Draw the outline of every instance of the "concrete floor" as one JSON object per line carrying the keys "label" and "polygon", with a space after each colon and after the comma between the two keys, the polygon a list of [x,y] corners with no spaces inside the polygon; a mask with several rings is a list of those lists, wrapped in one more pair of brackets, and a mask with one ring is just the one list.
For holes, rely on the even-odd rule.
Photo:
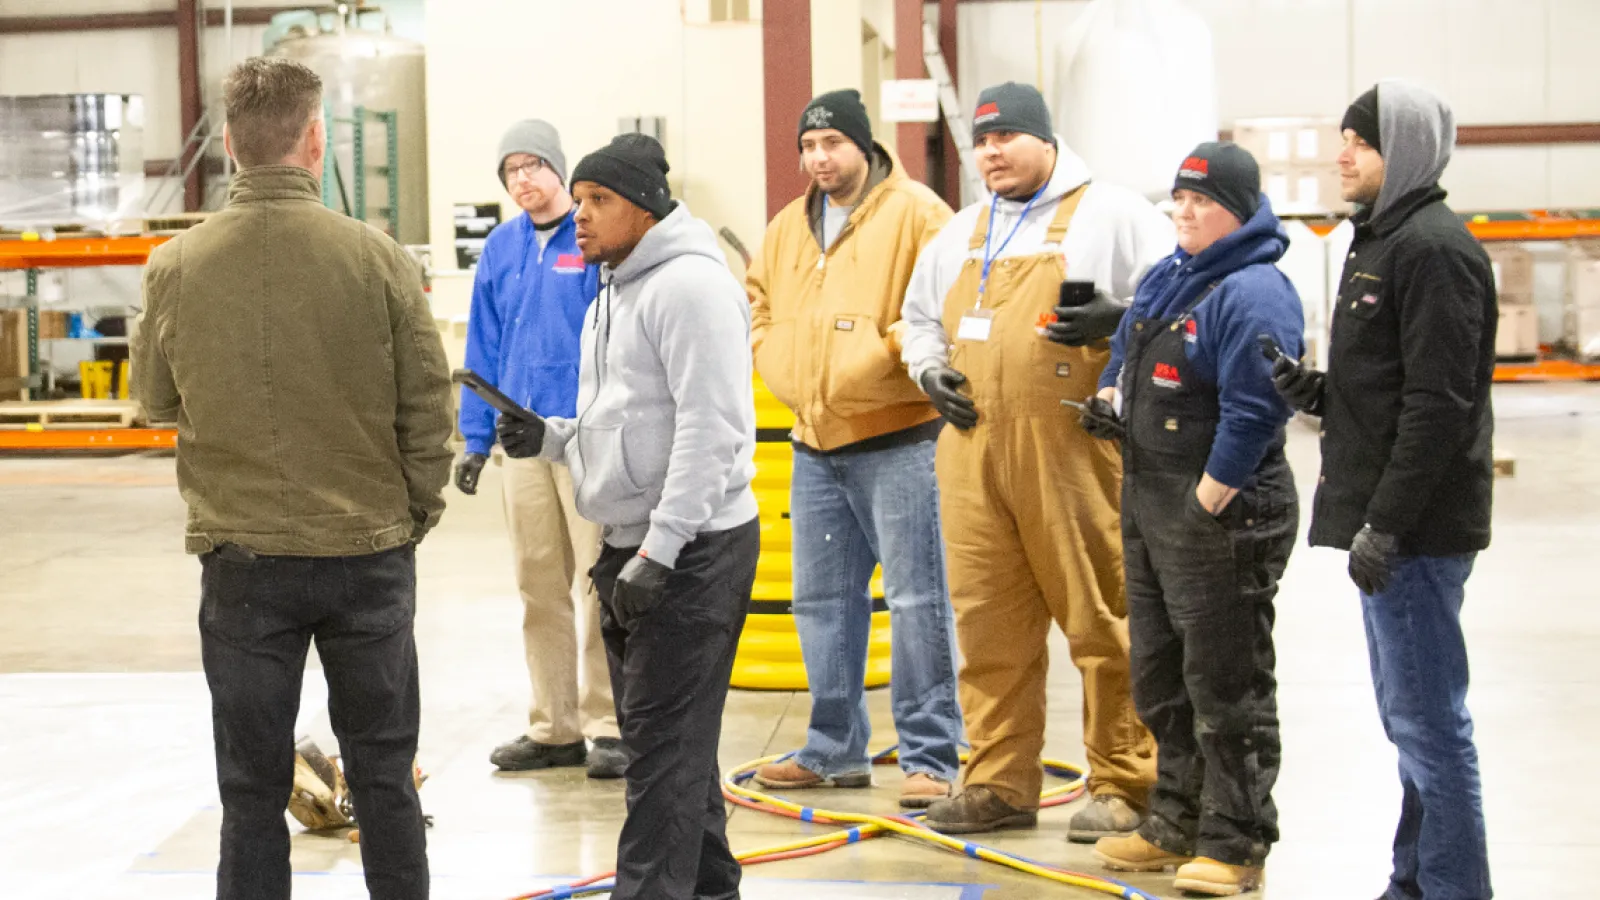
{"label": "concrete floor", "polygon": [[[211,897],[219,825],[206,694],[195,633],[199,566],[180,551],[183,516],[170,457],[0,459],[0,772],[0,897],[28,900],[85,896],[140,899]],[[1600,620],[1592,556],[1600,529],[1600,386],[1516,386],[1499,392],[1500,448],[1516,456],[1517,475],[1498,483],[1495,542],[1470,582],[1466,621],[1475,677],[1470,703],[1477,720],[1495,878],[1500,898],[1562,900],[1592,897],[1591,865],[1600,858],[1600,812],[1585,781],[1600,731]],[[578,772],[498,777],[486,760],[491,747],[519,732],[526,692],[519,623],[494,467],[478,499],[454,496],[443,526],[421,550],[422,764],[432,775],[422,795],[437,824],[429,836],[436,898],[498,900],[610,868],[622,807],[621,785],[586,782]],[[1270,859],[1268,895],[1281,900],[1366,900],[1382,888],[1398,798],[1394,759],[1376,720],[1356,597],[1340,554],[1298,548],[1279,600],[1278,635],[1285,764],[1277,792],[1284,838]],[[803,898],[1013,898],[1095,896],[924,847],[881,839],[815,858],[753,869],[744,895],[752,900]],[[724,765],[795,748],[804,736],[807,695],[734,693],[724,729]],[[295,836],[296,897],[306,900],[364,897],[357,849],[341,839]],[[1051,684],[1051,756],[1081,759],[1079,685],[1058,635]],[[1065,843],[1068,809],[1046,812],[1037,831],[994,837],[995,846],[1085,871],[1098,872],[1086,849]],[[816,828],[737,810],[730,823],[736,850],[783,843]],[[890,813],[898,774],[884,769],[878,790],[796,797],[820,805]],[[308,676],[302,726],[332,747],[321,679]],[[1291,450],[1304,491],[1315,476],[1315,441],[1297,426]],[[893,740],[885,692],[870,695],[879,746]],[[1170,878],[1139,877],[1132,882],[1158,896],[1170,896]]]}

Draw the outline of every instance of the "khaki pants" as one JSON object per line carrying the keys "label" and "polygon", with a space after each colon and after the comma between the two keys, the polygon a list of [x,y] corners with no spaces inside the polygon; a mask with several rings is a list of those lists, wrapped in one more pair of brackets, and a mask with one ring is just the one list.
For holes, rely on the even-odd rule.
{"label": "khaki pants", "polygon": [[506,458],[503,465],[504,499],[524,611],[523,634],[532,695],[527,736],[538,743],[561,744],[619,735],[605,649],[600,630],[598,600],[588,573],[600,552],[601,528],[577,516],[570,473],[566,468],[542,460]]}

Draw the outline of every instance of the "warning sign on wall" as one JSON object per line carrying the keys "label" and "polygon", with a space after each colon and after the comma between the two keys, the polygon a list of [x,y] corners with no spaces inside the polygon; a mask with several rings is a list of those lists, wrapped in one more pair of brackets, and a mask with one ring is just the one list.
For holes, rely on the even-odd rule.
{"label": "warning sign on wall", "polygon": [[938,87],[933,79],[910,79],[906,80],[892,80],[881,82],[880,111],[882,120],[886,122],[935,122],[939,117]]}

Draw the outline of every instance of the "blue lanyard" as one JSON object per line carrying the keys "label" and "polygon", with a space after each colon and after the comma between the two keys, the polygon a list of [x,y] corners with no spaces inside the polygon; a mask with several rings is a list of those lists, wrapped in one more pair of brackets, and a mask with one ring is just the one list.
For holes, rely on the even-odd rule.
{"label": "blue lanyard", "polygon": [[990,217],[987,224],[980,284],[978,293],[980,305],[986,289],[987,282],[993,263],[1009,244],[1024,223],[1028,214],[1049,184],[1045,184],[1033,195],[1024,207],[1017,221],[1002,243],[990,253],[995,217],[1000,197],[996,194],[991,203]]}

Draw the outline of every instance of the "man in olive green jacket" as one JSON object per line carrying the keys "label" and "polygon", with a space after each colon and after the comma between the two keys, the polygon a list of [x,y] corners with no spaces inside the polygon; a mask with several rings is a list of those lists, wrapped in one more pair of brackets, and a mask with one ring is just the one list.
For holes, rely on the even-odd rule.
{"label": "man in olive green jacket", "polygon": [[413,780],[419,717],[415,617],[415,546],[439,520],[452,456],[446,444],[453,430],[446,359],[414,265],[397,244],[377,230],[322,207],[319,180],[325,145],[320,78],[301,65],[282,59],[250,59],[231,72],[225,87],[228,151],[240,165],[226,209],[152,253],[145,279],[145,307],[133,352],[136,391],[152,418],[178,421],[178,485],[190,508],[187,548],[201,557],[201,653],[213,703],[213,727],[223,814],[218,900],[289,897],[290,871],[285,805],[295,776],[294,729],[309,642],[314,638],[329,687],[329,710],[358,814],[366,882],[372,897],[423,900],[430,889],[422,816]]}

